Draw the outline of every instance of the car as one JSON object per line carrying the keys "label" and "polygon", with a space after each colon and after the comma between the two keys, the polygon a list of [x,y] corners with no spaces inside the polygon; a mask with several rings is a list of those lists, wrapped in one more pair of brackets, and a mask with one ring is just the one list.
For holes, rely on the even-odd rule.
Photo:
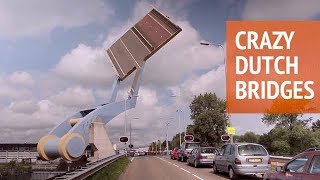
{"label": "car", "polygon": [[306,151],[297,155],[281,167],[280,166],[276,168],[276,171],[271,171],[265,174],[264,179],[267,180],[272,180],[276,179],[280,180],[285,179],[301,179],[316,180],[320,179],[320,151]]}
{"label": "car", "polygon": [[305,152],[310,151],[320,151],[320,147],[312,147],[314,148],[310,148],[304,151],[307,151]]}
{"label": "car", "polygon": [[174,148],[171,153],[171,159],[176,160],[178,159],[179,155],[179,149],[178,148]]}
{"label": "car", "polygon": [[181,147],[179,153],[178,160],[181,161],[186,161],[188,157],[188,155],[194,148],[199,147],[200,147],[200,142],[186,141],[187,142],[183,142],[181,145]]}
{"label": "car", "polygon": [[192,150],[188,156],[187,163],[188,165],[192,165],[196,168],[202,165],[212,165],[215,157],[218,152],[217,148],[213,147],[197,147]]}
{"label": "car", "polygon": [[256,175],[260,174],[262,176],[271,169],[271,164],[270,157],[266,149],[262,145],[253,143],[228,143],[222,147],[220,152],[216,156],[213,163],[213,172],[216,174],[220,172],[225,172],[229,173],[229,179],[237,179],[241,175]]}

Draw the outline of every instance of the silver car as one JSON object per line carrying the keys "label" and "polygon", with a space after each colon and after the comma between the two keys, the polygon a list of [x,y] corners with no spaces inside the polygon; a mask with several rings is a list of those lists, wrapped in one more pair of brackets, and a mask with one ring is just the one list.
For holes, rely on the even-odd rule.
{"label": "silver car", "polygon": [[188,157],[188,155],[194,148],[199,147],[200,147],[200,142],[186,141],[187,142],[183,142],[181,145],[181,147],[179,153],[178,160],[181,161],[186,161]]}
{"label": "silver car", "polygon": [[226,144],[222,147],[220,152],[215,158],[213,165],[213,172],[215,173],[224,172],[228,172],[230,179],[237,179],[237,175],[255,175],[260,174],[263,176],[267,171],[271,170],[271,164],[270,157],[267,151],[263,146],[259,144],[249,143],[234,143],[230,144]]}
{"label": "silver car", "polygon": [[188,165],[192,165],[197,168],[198,167],[201,165],[212,165],[215,157],[218,152],[218,150],[214,147],[196,147],[198,148],[194,148],[188,156],[187,163]]}

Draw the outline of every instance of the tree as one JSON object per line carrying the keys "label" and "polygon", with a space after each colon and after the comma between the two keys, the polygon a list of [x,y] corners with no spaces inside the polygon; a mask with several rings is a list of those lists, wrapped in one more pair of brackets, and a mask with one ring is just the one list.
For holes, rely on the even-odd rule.
{"label": "tree", "polygon": [[[178,132],[172,139],[170,142],[171,142],[171,147],[173,148],[177,148],[175,147],[179,148],[180,146],[180,135]],[[181,142],[184,142],[184,132],[182,132],[181,135]]]}
{"label": "tree", "polygon": [[302,114],[296,114],[284,113],[282,114],[264,114],[263,119],[262,117],[262,122],[268,125],[275,125],[279,127],[283,127],[289,130],[290,131],[292,130],[295,123],[300,123],[304,125],[307,125],[310,120],[311,122],[311,118],[307,119],[299,119],[299,117],[302,117]]}
{"label": "tree", "polygon": [[313,122],[311,127],[313,131],[317,131],[315,130],[320,129],[320,120],[318,119],[317,121]]}
{"label": "tree", "polygon": [[227,124],[228,117],[225,112],[226,105],[225,100],[218,98],[216,94],[208,93],[203,94],[205,95],[200,94],[199,96],[195,97],[190,106],[191,112],[191,119],[193,120],[193,124],[188,127],[190,134],[194,134],[195,140],[200,140],[201,144],[205,146],[219,146],[222,142],[220,138],[221,135],[225,134],[225,131]]}
{"label": "tree", "polygon": [[247,132],[243,135],[239,136],[234,136],[234,141],[237,142],[243,142],[254,143],[258,143],[259,141],[260,136],[259,135],[254,133],[254,132],[249,131]]}

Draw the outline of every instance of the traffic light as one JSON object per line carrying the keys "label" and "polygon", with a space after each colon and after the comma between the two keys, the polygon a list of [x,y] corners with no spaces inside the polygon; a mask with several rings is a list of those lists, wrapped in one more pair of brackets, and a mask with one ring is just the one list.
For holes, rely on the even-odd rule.
{"label": "traffic light", "polygon": [[133,148],[133,145],[131,144],[130,143],[129,148]]}
{"label": "traffic light", "polygon": [[184,138],[185,141],[193,141],[194,140],[194,136],[192,135],[185,135]]}
{"label": "traffic light", "polygon": [[221,138],[221,140],[225,142],[230,140],[230,136],[228,135],[222,135]]}
{"label": "traffic light", "polygon": [[121,137],[120,137],[119,141],[122,142],[126,142],[124,143],[128,142],[128,137],[124,136],[123,136]]}

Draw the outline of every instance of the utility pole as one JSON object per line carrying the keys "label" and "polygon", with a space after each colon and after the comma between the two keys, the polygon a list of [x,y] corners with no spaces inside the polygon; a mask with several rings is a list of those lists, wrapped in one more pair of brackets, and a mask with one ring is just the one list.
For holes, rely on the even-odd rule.
{"label": "utility pole", "polygon": [[[224,60],[225,68],[225,78],[227,74],[226,63],[226,58],[224,46],[222,44],[209,42],[200,42],[201,45],[208,46],[213,46],[221,48],[222,50]],[[228,120],[228,126],[232,127],[230,126],[232,126],[231,123],[230,119],[227,114]],[[231,133],[230,138],[230,143],[233,143],[233,136]]]}
{"label": "utility pole", "polygon": [[169,123],[166,123],[166,148],[167,156],[169,153],[168,140],[168,129]]}
{"label": "utility pole", "polygon": [[184,111],[180,110],[182,111],[182,115],[185,128],[185,137],[187,134],[187,125],[186,124],[184,114],[185,116]]}
{"label": "utility pole", "polygon": [[179,109],[175,112],[178,112],[178,117],[179,121],[178,119],[179,125],[178,129],[179,128],[180,144],[180,147],[182,143],[181,140],[182,142],[181,135],[181,125],[180,120],[181,122],[180,114],[181,110]]}
{"label": "utility pole", "polygon": [[159,140],[158,139],[159,143],[159,153],[161,156],[161,141]]}

